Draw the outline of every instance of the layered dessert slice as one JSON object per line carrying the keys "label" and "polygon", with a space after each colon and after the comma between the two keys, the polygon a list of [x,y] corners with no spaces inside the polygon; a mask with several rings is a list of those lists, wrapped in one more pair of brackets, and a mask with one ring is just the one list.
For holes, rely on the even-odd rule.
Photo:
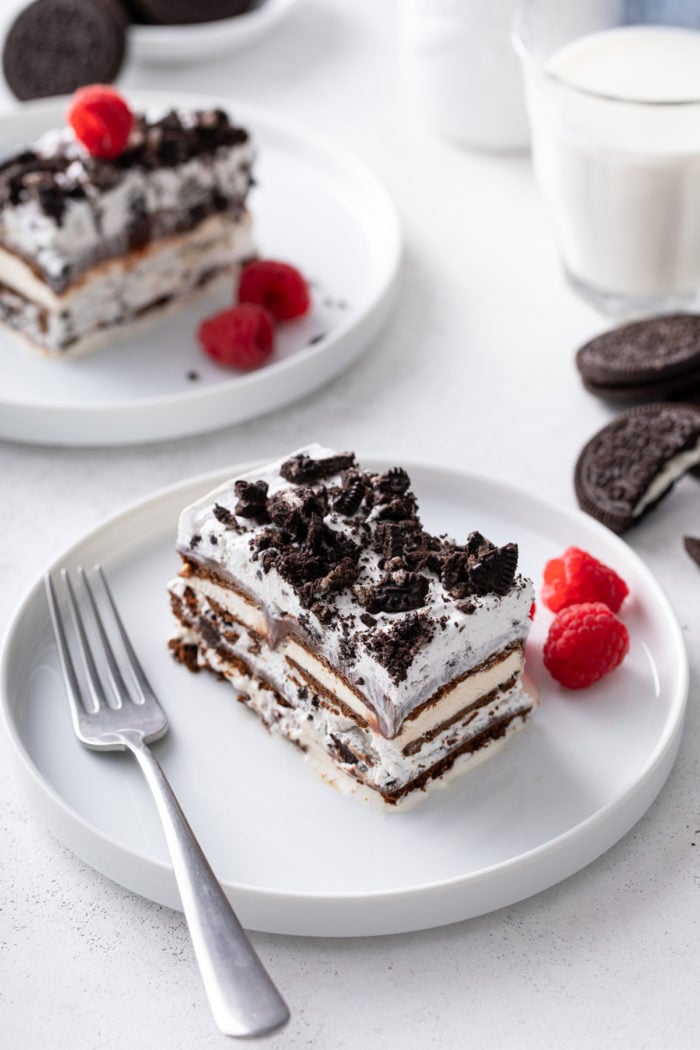
{"label": "layered dessert slice", "polygon": [[0,321],[49,356],[82,353],[129,331],[134,324],[156,317],[223,277],[234,278],[242,261],[254,255],[250,217],[245,204],[252,180],[253,153],[248,131],[235,125],[224,111],[216,110],[135,115],[127,145],[117,158],[105,159],[91,155],[68,127],[47,134],[30,147],[6,157],[0,167]]}
{"label": "layered dessert slice", "polygon": [[514,543],[496,546],[475,530],[461,544],[423,529],[408,475],[400,466],[378,474],[360,467],[352,453],[338,453],[313,445],[268,466],[229,481],[181,512],[177,546],[184,565],[169,590],[177,627],[170,644],[175,657],[193,671],[205,668],[229,680],[241,701],[255,712],[271,731],[294,741],[326,778],[348,789],[395,805],[472,764],[525,722],[535,703],[521,683],[533,584],[517,572],[518,550]]}

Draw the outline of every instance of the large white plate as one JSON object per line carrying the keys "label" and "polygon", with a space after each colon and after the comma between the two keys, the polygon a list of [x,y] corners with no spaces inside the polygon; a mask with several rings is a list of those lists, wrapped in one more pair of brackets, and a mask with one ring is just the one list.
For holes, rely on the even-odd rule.
{"label": "large white plate", "polygon": [[241,15],[212,22],[187,25],[132,25],[129,30],[129,56],[144,64],[178,65],[184,62],[198,62],[251,45],[277,26],[298,0],[258,0],[257,5]]}
{"label": "large white plate", "polygon": [[[0,332],[0,436],[39,444],[112,445],[174,438],[226,426],[280,407],[316,389],[345,367],[373,340],[393,305],[400,255],[400,232],[395,210],[385,190],[365,167],[340,148],[254,108],[218,98],[140,92],[130,97],[134,107],[223,107],[252,132],[257,146],[256,187],[250,197],[260,254],[292,261],[314,282],[312,311],[308,317],[279,326],[276,356],[264,367],[248,375],[222,368],[202,354],[194,337],[199,320],[232,302],[232,288],[213,293],[136,336],[72,361],[49,361],[17,344],[7,332]],[[6,148],[31,140],[47,129],[64,123],[67,101],[24,105],[15,115],[0,118],[0,133]]]}
{"label": "large white plate", "polygon": [[[528,670],[541,692],[541,704],[530,724],[490,760],[405,812],[385,811],[336,792],[307,767],[297,749],[267,733],[251,713],[234,701],[229,684],[203,675],[193,676],[171,661],[165,646],[171,623],[164,589],[177,564],[173,546],[178,511],[229,473],[200,477],[159,493],[104,524],[67,552],[61,563],[105,564],[146,669],[169,714],[172,731],[155,748],[213,865],[246,927],[279,933],[344,936],[401,932],[449,923],[510,904],[546,888],[588,864],[619,839],[647,809],[666,780],[678,748],[687,693],[687,659],[679,627],[660,587],[640,560],[623,542],[585,515],[565,512],[483,477],[425,466],[409,467],[428,528],[462,537],[475,527],[498,543],[518,539],[522,569],[538,581],[545,561],[571,544],[581,545],[619,570],[632,590],[623,612],[631,635],[631,651],[620,669],[589,691],[566,694],[541,667],[540,651],[548,617],[539,609],[527,655]],[[87,752],[74,738],[53,644],[41,581],[36,582],[13,620],[2,658],[3,712],[19,776],[31,800],[59,838],[87,862],[126,887],[163,904],[178,908],[178,896],[155,809],[135,764],[128,756]]]}

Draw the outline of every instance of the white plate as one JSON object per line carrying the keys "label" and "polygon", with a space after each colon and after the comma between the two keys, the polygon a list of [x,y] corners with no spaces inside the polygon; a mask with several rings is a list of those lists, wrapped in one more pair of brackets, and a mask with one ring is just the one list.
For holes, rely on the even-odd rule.
{"label": "white plate", "polygon": [[129,30],[129,56],[142,64],[176,65],[185,62],[198,62],[248,46],[263,37],[281,21],[298,0],[259,0],[256,6],[242,15],[212,22],[189,25],[132,25]]}
{"label": "white plate", "polygon": [[[48,361],[19,345],[7,332],[0,332],[0,437],[35,443],[78,445],[110,445],[152,441],[184,436],[240,422],[305,396],[345,368],[373,340],[393,305],[400,255],[400,232],[395,210],[384,189],[364,166],[340,149],[262,111],[218,98],[140,92],[130,98],[135,107],[223,107],[252,132],[258,148],[257,186],[250,196],[260,254],[293,262],[314,282],[312,310],[307,317],[278,327],[278,350],[269,364],[248,375],[223,368],[203,355],[194,337],[198,321],[233,301],[228,289],[209,295],[138,335],[73,361]],[[49,103],[29,103],[14,115],[0,118],[0,133],[6,147],[33,140],[40,132],[63,123],[67,104],[65,100]]]}
{"label": "white plate", "polygon": [[[530,724],[489,761],[404,812],[387,811],[342,795],[319,779],[287,741],[271,737],[249,711],[234,701],[229,684],[204,675],[192,676],[169,658],[166,648],[170,617],[165,591],[178,563],[173,547],[178,511],[235,470],[197,478],[159,493],[106,523],[67,552],[61,563],[104,564],[147,671],[171,718],[171,733],[155,747],[206,852],[247,928],[288,934],[344,936],[395,933],[449,923],[512,904],[578,871],[618,840],[644,813],[666,780],[679,746],[688,683],[687,658],[678,624],[662,591],[638,557],[618,538],[586,516],[552,507],[490,480],[469,474],[416,465],[409,468],[428,529],[463,537],[475,527],[496,542],[519,541],[521,569],[539,581],[545,560],[575,543],[617,568],[632,590],[623,614],[631,635],[631,651],[620,669],[589,691],[566,694],[541,667],[540,652],[548,616],[540,607],[528,648],[527,669],[541,692],[541,704]],[[128,755],[98,755],[82,748],[73,736],[41,585],[38,580],[20,607],[9,633],[2,660],[3,711],[20,779],[30,798],[59,838],[83,859],[124,886],[158,902],[178,908],[178,896],[155,810],[138,770]]]}

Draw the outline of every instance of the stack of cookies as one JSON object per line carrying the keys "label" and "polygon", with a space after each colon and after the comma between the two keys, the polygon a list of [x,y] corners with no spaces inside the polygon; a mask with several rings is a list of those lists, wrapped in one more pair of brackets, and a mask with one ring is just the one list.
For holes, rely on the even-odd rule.
{"label": "stack of cookies", "polygon": [[651,400],[674,399],[693,400],[700,392],[700,315],[679,313],[654,317],[620,326],[597,336],[579,349],[576,356],[576,364],[586,389],[607,400],[615,402],[647,402]]}
{"label": "stack of cookies", "polygon": [[[621,534],[648,514],[671,490],[676,481],[689,471],[700,473],[700,315],[682,313],[659,316],[621,325],[590,340],[577,351],[576,364],[586,390],[610,402],[637,404],[620,413],[587,442],[576,461],[573,483],[580,507],[614,531]],[[685,547],[689,555],[700,562],[700,540],[685,537]]]}
{"label": "stack of cookies", "polygon": [[134,22],[150,24],[189,24],[214,21],[242,14],[253,6],[253,0],[153,0],[35,0],[22,10],[9,29],[3,49],[3,71],[8,85],[17,98],[22,100],[73,93],[79,87],[94,83],[112,83],[120,72],[126,55],[128,25]]}

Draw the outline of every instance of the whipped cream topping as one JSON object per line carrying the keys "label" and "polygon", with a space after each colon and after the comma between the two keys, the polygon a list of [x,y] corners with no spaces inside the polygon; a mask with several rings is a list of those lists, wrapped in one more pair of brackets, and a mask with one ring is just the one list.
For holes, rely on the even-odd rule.
{"label": "whipped cream topping", "polygon": [[177,547],[185,558],[216,571],[254,599],[263,611],[268,642],[273,648],[285,634],[295,635],[362,692],[375,712],[379,731],[386,738],[396,737],[408,715],[450,681],[527,636],[533,591],[531,582],[516,573],[517,547],[496,548],[476,532],[460,545],[451,540],[429,536],[422,530],[407,476],[399,467],[380,475],[362,470],[352,457],[312,444],[288,458],[227,482],[181,512]]}

